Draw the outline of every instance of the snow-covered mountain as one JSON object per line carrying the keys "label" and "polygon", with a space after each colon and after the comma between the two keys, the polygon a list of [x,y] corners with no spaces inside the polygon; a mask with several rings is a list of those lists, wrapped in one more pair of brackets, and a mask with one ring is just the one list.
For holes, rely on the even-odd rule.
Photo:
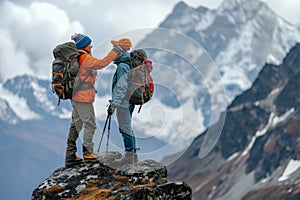
{"label": "snow-covered mountain", "polygon": [[[28,74],[23,76],[19,76],[13,79],[8,80],[4,83],[0,85],[1,96],[4,100],[4,104],[8,102],[9,108],[13,110],[17,118],[20,118],[20,120],[27,120],[40,119],[44,118],[48,115],[53,116],[57,116],[61,118],[69,117],[70,111],[70,106],[67,110],[64,105],[61,107],[57,107],[57,100],[55,96],[51,93],[50,82],[47,80],[39,80],[38,77],[29,76]],[[11,122],[6,120],[6,122],[11,123]]]}
{"label": "snow-covered mountain", "polygon": [[[218,9],[212,10],[203,7],[195,8],[190,7],[183,2],[178,3],[171,14],[161,24],[159,29],[151,33],[136,46],[150,47],[154,44],[160,45],[176,52],[167,52],[162,49],[148,49],[149,57],[154,63],[154,69],[153,74],[156,84],[155,98],[143,108],[143,113],[134,116],[134,128],[148,137],[155,137],[169,143],[171,138],[173,144],[182,148],[187,146],[191,140],[208,126],[217,121],[216,113],[222,112],[235,96],[250,87],[265,62],[279,64],[286,53],[296,41],[300,41],[300,32],[298,28],[278,16],[264,3],[257,0],[250,1],[242,0],[225,0]],[[56,98],[51,92],[49,81],[42,81],[32,77],[25,76],[14,79],[1,84],[1,109],[11,109],[9,116],[1,116],[2,120],[14,118],[5,122],[15,123],[19,120],[39,119],[43,116],[58,116],[62,118],[69,118],[71,109],[68,103],[59,107],[56,106]],[[108,70],[101,75],[101,85],[96,111],[100,119],[105,119],[105,105],[110,96],[110,85],[112,70]],[[181,34],[203,47],[199,49],[185,41],[174,41]],[[161,30],[171,29],[162,34]],[[200,65],[200,69],[195,69],[195,65]]]}
{"label": "snow-covered mountain", "polygon": [[212,10],[202,7],[196,9],[189,7],[183,2],[179,3],[165,21],[159,27],[173,29],[185,34],[192,38],[205,48],[216,63],[220,70],[227,90],[227,95],[230,101],[234,98],[234,96],[249,88],[261,69],[265,62],[270,63],[279,64],[290,49],[300,39],[298,27],[286,21],[269,8],[267,4],[257,0],[248,1],[246,0],[225,0],[218,9]]}
{"label": "snow-covered mountain", "polygon": [[[215,122],[212,115],[224,110],[229,103],[238,95],[250,87],[265,63],[279,64],[290,49],[300,38],[300,32],[298,27],[288,22],[279,16],[264,3],[258,0],[226,0],[216,9],[212,10],[203,7],[195,8],[190,7],[183,2],[177,4],[173,11],[160,26],[161,29],[151,32],[139,45],[143,47],[156,48],[160,50],[153,50],[151,57],[160,69],[154,71],[155,80],[163,80],[162,85],[172,90],[174,98],[170,98],[170,93],[165,90],[159,90],[157,96],[166,107],[176,108],[180,101],[180,107],[191,115],[186,120],[178,113],[179,117],[173,119],[172,125],[176,124],[176,119],[188,125],[178,134],[177,141],[183,141],[192,138],[200,132],[194,131],[195,127],[188,123],[198,118],[200,127],[206,127]],[[189,55],[197,55],[197,49],[186,39],[178,38],[178,33],[183,34],[202,46],[198,50],[206,51],[197,58]],[[213,67],[208,55],[215,62],[217,70]],[[216,73],[220,74],[220,78],[212,78]],[[164,134],[173,135],[174,131]],[[196,106],[191,107],[185,106],[193,104]],[[181,79],[178,79],[176,74],[179,74]],[[164,71],[167,66],[170,70]],[[180,82],[188,83],[180,85]]]}
{"label": "snow-covered mountain", "polygon": [[0,117],[1,121],[5,122],[12,125],[18,123],[19,119],[20,120],[18,116],[16,114],[11,108],[7,102],[7,101],[1,98],[0,99],[0,111],[1,115]]}
{"label": "snow-covered mountain", "polygon": [[[216,200],[239,199],[243,200],[250,199],[272,199],[276,200],[287,199],[300,199],[300,148],[299,144],[300,136],[300,97],[299,93],[300,81],[300,44],[297,44],[290,52],[280,65],[266,64],[255,81],[251,88],[236,98],[228,108],[226,120],[219,141],[213,150],[206,158],[199,159],[199,150],[202,144],[206,134],[212,134],[207,131],[197,137],[181,157],[168,167],[168,172],[174,180],[185,180],[193,189],[193,199],[211,199]],[[217,122],[214,126],[218,126]]]}
{"label": "snow-covered mountain", "polygon": [[[279,64],[293,45],[300,40],[299,28],[289,23],[274,13],[266,4],[256,0],[225,0],[219,8],[212,10],[203,7],[193,8],[182,2],[178,3],[171,14],[161,24],[159,28],[146,36],[136,47],[148,47],[149,57],[153,62],[154,66],[153,75],[155,83],[155,93],[153,99],[143,107],[140,114],[134,113],[133,126],[139,139],[138,144],[142,149],[141,153],[152,158],[160,159],[164,155],[173,153],[187,147],[193,139],[210,125],[218,120],[218,114],[226,109],[227,105],[238,95],[251,86],[265,62]],[[25,75],[0,83],[0,114],[1,140],[5,148],[1,148],[1,153],[7,157],[12,153],[17,154],[25,146],[27,151],[19,156],[30,172],[24,172],[27,178],[25,182],[32,181],[28,177],[34,173],[31,169],[32,163],[36,164],[46,162],[50,156],[52,164],[63,163],[64,150],[71,113],[70,102],[62,101],[60,106],[57,106],[57,98],[52,94],[49,80],[41,80],[37,77]],[[110,97],[110,84],[113,71],[110,66],[106,71],[99,74],[101,84],[98,84],[98,96],[95,103],[98,129],[96,145],[106,116],[106,107],[107,101]],[[115,123],[112,128],[112,146],[122,145]],[[50,172],[37,166],[40,175],[46,175]],[[7,163],[7,167],[13,171],[19,171],[17,163],[13,168]]]}

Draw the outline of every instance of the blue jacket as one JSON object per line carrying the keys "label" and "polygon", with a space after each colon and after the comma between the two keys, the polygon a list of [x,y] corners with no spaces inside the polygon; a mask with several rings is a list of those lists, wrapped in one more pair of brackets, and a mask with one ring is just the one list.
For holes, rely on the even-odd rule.
{"label": "blue jacket", "polygon": [[115,61],[114,63],[118,66],[113,77],[112,84],[112,95],[113,105],[116,107],[128,108],[130,103],[129,102],[125,97],[127,92],[129,74],[130,74],[131,69],[130,65],[129,65],[123,62],[130,61],[130,53],[126,52],[123,56],[116,60]]}

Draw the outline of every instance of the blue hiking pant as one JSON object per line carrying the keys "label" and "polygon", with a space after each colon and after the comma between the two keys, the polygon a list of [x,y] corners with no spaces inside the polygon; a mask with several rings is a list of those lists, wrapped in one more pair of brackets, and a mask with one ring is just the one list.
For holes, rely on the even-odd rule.
{"label": "blue hiking pant", "polygon": [[124,145],[125,149],[125,151],[132,152],[134,152],[136,148],[136,142],[133,130],[132,129],[131,124],[132,114],[134,109],[134,105],[129,103],[129,107],[128,108],[124,108],[120,107],[116,108],[116,111],[119,128],[119,132],[120,132],[123,138]]}

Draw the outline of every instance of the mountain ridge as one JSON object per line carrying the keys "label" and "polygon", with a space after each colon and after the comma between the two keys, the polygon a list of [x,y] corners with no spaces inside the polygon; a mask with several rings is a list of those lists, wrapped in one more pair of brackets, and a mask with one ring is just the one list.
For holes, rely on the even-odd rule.
{"label": "mountain ridge", "polygon": [[[226,103],[230,105],[232,100],[238,95],[252,85],[252,80],[255,80],[263,65],[268,61],[275,63],[281,63],[283,58],[299,37],[299,28],[274,15],[274,11],[263,13],[258,20],[247,25],[235,24],[236,18],[229,15],[229,10],[223,11],[219,8],[213,10],[202,7],[195,9],[188,6],[185,9],[169,15],[160,27],[175,30],[202,45],[216,62],[221,75],[223,83],[219,85],[226,84],[226,91],[229,96]],[[18,154],[22,164],[12,161],[10,165],[5,165],[8,173],[3,174],[4,179],[14,179],[29,185],[37,184],[36,180],[28,179],[27,176],[44,176],[54,167],[63,163],[63,157],[68,128],[70,120],[71,107],[68,101],[62,101],[61,105],[57,108],[57,97],[51,93],[50,80],[41,80],[37,77],[32,77],[25,75],[0,84],[1,98],[0,102],[1,112],[0,122],[1,130],[1,139],[5,148],[1,148],[2,155],[6,156],[5,161],[10,159],[11,153]],[[154,141],[139,143],[148,152],[153,152],[157,154],[156,158],[163,155],[158,149],[170,154],[183,148],[187,148],[191,142],[196,137],[207,127],[211,124],[212,109],[218,113],[221,109],[217,101],[213,106],[210,92],[214,91],[216,97],[224,91],[218,87],[208,89],[203,81],[205,77],[199,77],[199,73],[186,64],[189,60],[184,61],[175,59],[169,54],[161,54],[149,53],[149,59],[153,58],[154,68],[153,74],[156,81],[164,80],[164,85],[156,85],[155,97],[147,106],[143,106],[142,112],[134,119],[135,123],[141,118],[142,123],[135,124],[134,130],[142,132],[144,137],[156,138]],[[110,97],[110,89],[111,73],[106,73],[101,78],[105,84],[101,85],[97,97],[96,110],[100,112],[98,124],[102,125],[106,115],[106,107],[107,101]],[[191,63],[203,63],[207,61],[197,57],[201,53],[182,44],[182,51],[195,55]],[[153,43],[157,42],[170,43],[170,48],[179,43],[168,41],[169,35],[159,40],[156,35],[150,36],[143,41]],[[168,71],[163,76],[159,74],[163,65],[170,66]],[[188,80],[188,84],[181,84],[173,79],[177,77]],[[26,174],[16,176],[9,171],[21,171],[27,170]],[[179,143],[175,150],[167,145],[174,141]],[[36,166],[47,165],[47,169],[42,167],[32,168],[30,162],[34,162]],[[19,155],[22,147],[27,149],[28,154],[23,153]],[[14,199],[20,199],[25,192],[20,190],[20,194]],[[192,116],[191,119],[182,114],[183,111]],[[237,148],[246,141],[246,139],[238,142]],[[196,121],[200,124],[198,128],[193,130]],[[178,74],[172,76],[168,74],[172,70]],[[172,86],[165,91],[159,87]],[[37,91],[35,85],[40,85],[42,89]],[[241,16],[245,16],[246,12],[240,10]],[[115,144],[123,144],[115,138]],[[151,142],[151,149],[145,146]],[[265,122],[269,119],[268,115],[262,114],[266,117]],[[183,123],[181,118],[188,119]],[[261,89],[262,93],[269,90]],[[119,130],[111,130],[115,133]],[[199,152],[194,151],[195,156]],[[228,157],[231,152],[227,151]],[[8,196],[12,194],[2,194]],[[221,102],[224,105],[223,98]]]}
{"label": "mountain ridge", "polygon": [[[273,17],[274,12],[268,8],[266,4],[256,0],[251,2],[243,1],[231,1],[229,4],[239,3],[241,6],[259,13],[263,10],[267,9],[266,17],[267,21],[260,19],[258,23],[251,22],[247,29],[241,32],[238,28],[234,28],[232,23],[228,16],[231,14],[228,10],[224,13],[222,4],[216,9],[197,9],[190,7],[185,3],[181,2],[176,5],[173,13],[168,16],[164,22],[160,24],[160,27],[169,28],[179,31],[190,37],[203,46],[216,62],[220,74],[223,79],[216,81],[215,88],[207,88],[205,85],[205,77],[199,78],[195,72],[183,74],[180,74],[189,81],[188,83],[196,95],[196,99],[189,100],[199,107],[193,107],[200,113],[199,118],[201,130],[211,124],[212,112],[222,111],[225,107],[221,108],[222,102],[212,102],[210,94],[212,90],[214,94],[223,93],[221,85],[225,86],[227,99],[218,100],[228,104],[233,100],[236,95],[249,88],[265,62],[270,59],[279,64],[285,53],[296,40],[300,40],[300,32],[296,32],[290,24],[287,25],[282,21],[277,25],[277,16]],[[34,79],[33,84],[29,83],[26,85],[31,88],[24,88],[26,94],[19,94],[18,89],[13,87],[12,80],[2,84],[5,88],[23,98],[19,100],[27,103],[22,104],[27,112],[26,116],[30,116],[34,119],[46,115],[60,115],[61,118],[68,118],[72,109],[67,103],[56,109],[55,96],[49,92],[50,90],[50,83],[46,81],[44,82]],[[176,90],[175,96],[170,92],[160,89],[158,85],[155,95],[164,106],[171,107],[170,111],[175,108],[185,107],[190,98]],[[177,63],[170,61],[172,57],[163,54],[159,57],[155,54],[150,53],[149,57],[153,56],[153,61],[163,65],[170,66],[175,70],[180,71]],[[256,31],[250,29],[259,27],[270,19],[273,23],[269,29],[272,30],[261,34],[265,35],[260,39],[257,39]],[[16,112],[19,109],[23,107],[18,104],[12,105],[9,98],[0,97],[5,99],[19,118],[25,117],[22,111]],[[273,53],[267,51],[265,57],[260,55],[255,49],[261,49],[260,45],[267,47],[268,51],[271,49],[278,49]],[[100,88],[100,98],[109,93],[110,89],[110,84],[103,84],[104,88]],[[187,130],[188,136],[181,141],[186,144],[199,133],[189,134],[194,131]],[[154,69],[154,76],[156,80],[161,80],[166,78],[159,75],[158,69]],[[142,43],[149,41],[149,37],[151,42],[156,41],[158,38],[151,38],[151,33]],[[18,84],[22,85],[20,78],[16,78],[14,84]],[[140,129],[147,134],[153,136],[148,129]],[[165,81],[167,85],[176,85],[171,80]],[[41,91],[34,89],[34,85],[42,86]],[[109,81],[109,74],[105,74],[104,81]],[[179,67],[184,69],[186,63],[180,63]],[[156,121],[153,121],[153,126],[162,124]],[[294,30],[285,36],[282,32],[290,32],[287,30]],[[171,131],[163,133],[165,135],[172,135]],[[242,41],[252,41],[252,43],[239,43]],[[268,34],[276,29],[279,29],[272,34]],[[23,77],[30,82],[30,77]],[[40,93],[43,93],[38,97],[34,96]],[[244,15],[249,17],[247,13],[245,10]],[[174,123],[181,119],[174,119]],[[237,14],[244,13],[238,10]],[[258,4],[252,7],[252,3]],[[261,42],[264,40],[268,41],[267,43]],[[102,111],[101,116],[106,114]],[[229,22],[232,26],[227,26]],[[186,67],[189,71],[191,67]],[[222,3],[228,4],[228,1]],[[243,27],[246,25],[237,25]],[[164,140],[169,137],[163,137]],[[32,92],[31,96],[27,95]],[[44,99],[41,103],[40,99]],[[271,44],[275,41],[276,44]],[[261,4],[265,6],[258,6]],[[176,98],[180,100],[179,103]]]}
{"label": "mountain ridge", "polygon": [[[299,171],[300,167],[300,148],[298,143],[300,136],[299,132],[300,112],[300,95],[294,90],[300,86],[300,44],[296,44],[287,55],[282,64],[278,65],[266,64],[253,84],[252,87],[236,98],[228,108],[225,123],[220,137],[217,144],[209,155],[203,159],[199,159],[199,150],[203,141],[207,131],[197,137],[187,151],[179,159],[167,167],[171,178],[181,179],[188,183],[193,188],[193,199],[249,199],[250,197],[254,199],[262,199],[268,196],[270,192],[273,188],[272,199],[296,199],[300,197]],[[184,167],[181,163],[185,163]]]}
{"label": "mountain ridge", "polygon": [[[201,44],[208,52],[211,57],[215,60],[221,71],[227,71],[223,67],[237,65],[241,62],[240,66],[247,65],[255,70],[244,73],[253,73],[253,75],[249,74],[245,77],[250,81],[242,88],[246,89],[250,87],[251,83],[256,77],[261,68],[266,62],[271,63],[270,61],[275,62],[274,64],[278,64],[285,55],[296,42],[300,40],[299,33],[299,29],[294,26],[279,16],[264,3],[260,1],[257,0],[253,1],[237,1],[239,6],[235,6],[238,9],[224,10],[225,4],[234,4],[236,1],[229,2],[225,1],[216,9],[208,10],[208,12],[198,12],[196,9],[189,7],[184,3],[177,6],[185,5],[188,9],[180,11],[178,7],[173,8],[175,12],[170,14],[162,24],[158,27],[175,29],[191,37]],[[279,50],[268,53],[271,49],[268,47],[265,57],[255,53],[255,49],[263,45],[262,39],[267,40],[269,44]],[[248,61],[242,59],[242,56],[233,62],[229,60],[234,58],[240,50],[240,53],[246,52],[244,57],[254,55],[256,56]],[[276,26],[277,23],[284,27],[278,28],[282,31],[285,29],[290,30],[285,32],[293,33],[294,36],[282,35]],[[245,43],[243,44],[241,41],[251,41],[255,42],[255,37],[262,37],[255,46],[249,49],[253,45]],[[295,39],[290,39],[285,42],[281,41],[286,37]],[[237,52],[232,52],[231,48],[237,48]],[[187,14],[191,20],[184,20]],[[219,53],[224,51],[229,53],[223,55]],[[234,55],[227,56],[231,51]],[[240,43],[239,40],[233,40],[240,37]],[[245,45],[239,47],[238,44]],[[242,49],[247,47],[246,51]],[[242,20],[242,22],[236,21],[237,20]],[[263,28],[267,29],[264,32]],[[229,31],[223,31],[227,29]],[[229,58],[228,62],[226,58]]]}

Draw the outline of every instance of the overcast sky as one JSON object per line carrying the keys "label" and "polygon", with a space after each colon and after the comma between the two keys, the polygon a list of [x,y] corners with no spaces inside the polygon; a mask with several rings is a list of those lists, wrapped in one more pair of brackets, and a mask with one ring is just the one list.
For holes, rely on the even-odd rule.
{"label": "overcast sky", "polygon": [[[87,34],[92,37],[94,44],[98,44],[122,33],[136,29],[147,28],[155,28],[169,15],[176,4],[180,0],[111,0],[107,1],[101,0],[67,0],[63,1],[59,0],[15,0],[13,1],[0,1],[0,62],[0,80],[2,80],[26,73],[33,74],[37,74],[45,78],[49,78],[52,55],[52,50],[55,44],[65,41],[70,39],[70,35],[75,32],[82,32]],[[296,24],[300,23],[300,0],[263,0],[277,13],[284,18],[292,23]],[[194,7],[203,6],[211,8],[217,8],[222,1],[220,0],[184,0],[187,4]]]}

